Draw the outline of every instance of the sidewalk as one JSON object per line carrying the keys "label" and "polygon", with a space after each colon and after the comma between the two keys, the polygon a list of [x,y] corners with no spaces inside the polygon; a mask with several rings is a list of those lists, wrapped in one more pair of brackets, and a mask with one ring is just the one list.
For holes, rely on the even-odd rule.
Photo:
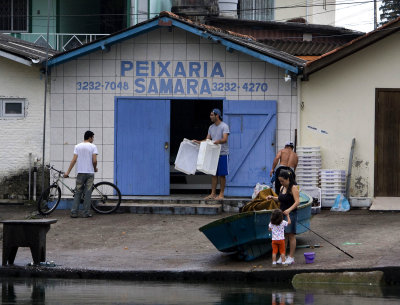
{"label": "sidewalk", "polygon": [[[249,278],[288,280],[296,273],[319,271],[350,271],[383,270],[392,276],[395,272],[398,279],[390,279],[399,282],[400,259],[399,214],[391,212],[371,212],[367,210],[356,210],[345,213],[335,213],[325,210],[312,218],[311,229],[354,257],[352,259],[311,232],[298,236],[298,245],[318,244],[323,247],[314,249],[300,248],[296,249],[295,264],[287,267],[272,267],[270,254],[251,262],[238,261],[233,257],[216,250],[198,228],[212,221],[228,215],[198,216],[131,214],[95,215],[91,218],[85,219],[81,218],[73,219],[69,217],[69,211],[57,210],[49,218],[59,219],[57,223],[52,225],[47,235],[47,261],[54,261],[57,266],[52,268],[38,268],[26,267],[32,260],[29,248],[19,248],[15,261],[16,267],[0,267],[0,275],[28,275],[32,273],[64,277],[80,277],[152,279],[162,278],[181,279],[199,279],[220,278],[224,279]],[[0,206],[0,219],[24,219],[34,213],[34,207],[18,206]],[[312,251],[316,253],[315,263],[306,265],[303,253]]]}

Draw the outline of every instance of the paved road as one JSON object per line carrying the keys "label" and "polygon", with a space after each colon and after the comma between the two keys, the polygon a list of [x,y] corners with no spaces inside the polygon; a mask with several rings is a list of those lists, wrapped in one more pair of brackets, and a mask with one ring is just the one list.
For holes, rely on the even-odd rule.
{"label": "paved road", "polygon": [[[71,219],[68,212],[56,210],[50,217],[58,219],[57,223],[53,225],[47,235],[47,261],[54,261],[57,265],[55,269],[111,271],[133,272],[137,271],[200,272],[248,272],[277,270],[271,266],[271,257],[268,255],[251,262],[238,261],[234,257],[218,252],[198,228],[222,216],[197,216],[124,214],[102,215],[95,214],[93,218],[85,219],[81,218]],[[321,214],[314,216],[311,222],[312,229],[354,257],[352,259],[311,232],[304,233],[298,237],[298,245],[311,244],[320,244],[322,248],[312,249],[316,253],[315,264],[305,264],[303,253],[311,250],[298,247],[295,257],[295,264],[284,268],[291,273],[316,270],[339,270],[370,269],[388,267],[400,267],[400,228],[399,213],[387,212],[371,212],[367,210],[356,210],[345,213],[335,213],[323,210]],[[24,219],[32,214],[33,207],[20,207],[0,206],[0,219]],[[16,265],[22,267],[32,261],[29,249],[19,248],[15,261]]]}

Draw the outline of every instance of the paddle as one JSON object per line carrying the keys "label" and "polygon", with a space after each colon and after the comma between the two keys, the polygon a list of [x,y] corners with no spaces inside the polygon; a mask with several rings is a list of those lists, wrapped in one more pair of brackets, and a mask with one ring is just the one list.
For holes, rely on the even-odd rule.
{"label": "paddle", "polygon": [[298,223],[312,232],[322,239],[330,244],[347,255],[351,258],[353,258],[351,259],[355,258],[348,253],[332,243],[314,231],[312,230],[308,227],[299,222],[296,223]]}

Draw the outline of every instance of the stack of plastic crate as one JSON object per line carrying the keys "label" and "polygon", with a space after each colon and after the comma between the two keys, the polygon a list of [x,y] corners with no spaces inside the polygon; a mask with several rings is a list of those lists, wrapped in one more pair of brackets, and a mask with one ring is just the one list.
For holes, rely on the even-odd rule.
{"label": "stack of plastic crate", "polygon": [[320,172],[321,189],[322,197],[322,207],[332,207],[338,194],[344,194],[346,185],[346,175],[345,170],[322,169]]}
{"label": "stack of plastic crate", "polygon": [[321,158],[320,147],[297,147],[296,151],[298,156],[298,165],[296,169],[296,180],[300,187],[304,189],[304,188],[313,187],[313,188],[318,187],[319,183],[319,171],[321,168]]}
{"label": "stack of plastic crate", "polygon": [[319,213],[321,206],[321,190],[319,187],[319,172],[321,168],[321,158],[320,147],[297,147],[296,151],[299,159],[297,168],[296,169],[296,181],[300,187],[300,190],[304,192],[313,197],[313,201],[312,210],[313,213]]}

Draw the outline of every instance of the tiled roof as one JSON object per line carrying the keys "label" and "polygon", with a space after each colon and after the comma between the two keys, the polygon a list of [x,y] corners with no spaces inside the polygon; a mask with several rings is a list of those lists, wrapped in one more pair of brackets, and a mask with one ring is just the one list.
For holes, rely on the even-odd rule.
{"label": "tiled roof", "polygon": [[[41,63],[46,60],[46,48],[30,42],[15,38],[9,35],[0,33],[0,50],[7,53],[29,61],[33,63]],[[53,56],[58,53],[58,52],[50,48],[48,52],[49,59]]]}
{"label": "tiled roof", "polygon": [[266,39],[262,41],[265,44],[295,56],[319,56],[337,48],[341,46],[342,44],[335,42],[325,42],[303,41],[294,41],[276,40],[272,40]]}
{"label": "tiled roof", "polygon": [[313,61],[309,61],[306,65],[304,72],[305,79],[311,74],[346,57],[355,53],[396,32],[400,31],[400,16],[398,18],[378,28],[335,49],[322,55],[317,59]]}
{"label": "tiled roof", "polygon": [[[157,17],[153,18],[121,31],[111,34],[111,35],[74,49],[58,54],[55,59],[50,61],[50,65],[58,64],[60,62],[74,58],[85,52],[91,52],[97,48],[104,47],[105,44],[112,43],[121,36],[121,40],[129,38],[125,36],[122,38],[123,35],[128,35],[131,30],[139,29],[158,20],[158,24],[166,26],[162,20],[163,17],[167,17],[183,24],[197,30],[202,37],[206,36],[210,38],[211,35],[241,46],[244,47],[243,52],[250,50],[269,57],[289,65],[297,67],[300,71],[305,64],[306,61],[299,58],[257,41],[254,37],[237,33],[217,27],[195,22],[172,13],[163,11]],[[148,31],[149,27],[144,30]]]}

